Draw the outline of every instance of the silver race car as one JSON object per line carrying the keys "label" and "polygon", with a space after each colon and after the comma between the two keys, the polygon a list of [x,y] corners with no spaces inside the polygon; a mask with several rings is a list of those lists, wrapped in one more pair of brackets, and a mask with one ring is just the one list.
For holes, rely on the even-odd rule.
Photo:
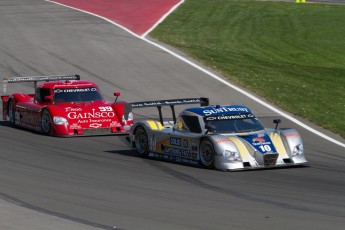
{"label": "silver race car", "polygon": [[[294,129],[278,128],[279,119],[273,120],[277,127],[273,129],[264,128],[258,119],[249,108],[239,105],[220,105],[208,106],[208,98],[187,98],[183,99],[178,99],[155,101],[137,102],[132,104],[133,109],[147,107],[157,107],[159,112],[159,121],[151,120],[145,120],[137,122],[131,127],[127,140],[133,145],[141,156],[209,168],[214,168],[224,171],[228,171],[308,165],[308,163],[304,155],[304,150],[302,140],[300,134]],[[172,111],[173,121],[163,121],[162,112],[162,106],[170,106]],[[176,119],[174,106],[184,104],[197,104],[201,106],[184,109]]]}

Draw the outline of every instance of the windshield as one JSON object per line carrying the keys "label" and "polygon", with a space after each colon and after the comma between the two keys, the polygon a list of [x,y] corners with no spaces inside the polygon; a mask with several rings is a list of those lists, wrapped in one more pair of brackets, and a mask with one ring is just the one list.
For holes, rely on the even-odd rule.
{"label": "windshield", "polygon": [[54,89],[54,94],[53,98],[55,102],[86,102],[103,100],[102,96],[101,95],[98,91],[96,87],[89,87],[87,88],[71,88],[65,89],[67,88],[59,89]]}
{"label": "windshield", "polygon": [[238,119],[214,120],[206,120],[204,124],[209,125],[213,128],[214,128],[213,133],[238,133],[249,132],[258,131],[264,129],[263,125],[262,125],[256,117],[252,117],[250,118]]}

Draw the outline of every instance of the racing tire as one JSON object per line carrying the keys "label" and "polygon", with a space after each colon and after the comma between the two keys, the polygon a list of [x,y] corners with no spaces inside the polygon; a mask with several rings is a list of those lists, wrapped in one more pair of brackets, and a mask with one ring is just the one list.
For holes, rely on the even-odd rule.
{"label": "racing tire", "polygon": [[149,143],[147,134],[145,130],[142,126],[138,126],[135,130],[134,135],[135,135],[134,144],[136,149],[141,157],[147,157],[149,152]]}
{"label": "racing tire", "polygon": [[41,131],[43,134],[50,135],[52,127],[52,121],[51,116],[49,111],[45,109],[45,111],[44,109],[41,115],[41,121],[40,123]]}
{"label": "racing tire", "polygon": [[9,120],[11,125],[15,125],[15,105],[13,100],[11,100],[9,101],[8,110],[8,114]]}
{"label": "racing tire", "polygon": [[204,139],[201,141],[200,148],[200,160],[203,167],[206,168],[210,169],[214,168],[215,154],[214,146],[213,146],[212,142],[208,139]]}

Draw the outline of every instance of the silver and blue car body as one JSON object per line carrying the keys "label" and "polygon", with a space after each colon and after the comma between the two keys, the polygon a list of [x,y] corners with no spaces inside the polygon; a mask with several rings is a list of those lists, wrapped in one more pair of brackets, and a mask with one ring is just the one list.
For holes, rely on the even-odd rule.
{"label": "silver and blue car body", "polygon": [[301,166],[309,164],[304,155],[304,150],[301,136],[296,130],[288,128],[277,128],[279,120],[274,120],[277,125],[275,129],[264,128],[258,118],[253,114],[249,108],[241,105],[218,105],[212,106],[201,102],[206,99],[188,99],[175,99],[164,101],[152,101],[148,103],[135,103],[133,108],[138,107],[157,106],[160,111],[162,106],[170,105],[174,113],[173,106],[177,104],[193,104],[188,102],[201,103],[201,106],[184,109],[177,118],[173,115],[175,121],[163,121],[160,113],[160,121],[152,120],[144,120],[136,122],[131,128],[128,140],[136,149],[141,156],[208,168],[214,168],[224,171],[229,171],[270,168],[282,167]]}

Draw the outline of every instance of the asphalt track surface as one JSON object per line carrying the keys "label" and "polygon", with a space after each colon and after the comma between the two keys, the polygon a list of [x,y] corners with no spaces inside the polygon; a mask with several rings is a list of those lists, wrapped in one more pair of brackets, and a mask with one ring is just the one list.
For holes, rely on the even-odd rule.
{"label": "asphalt track surface", "polygon": [[[283,118],[282,126],[296,128],[304,139],[306,155],[311,164],[311,167],[226,173],[140,158],[131,150],[123,137],[54,138],[21,129],[9,127],[6,122],[0,122],[0,229],[112,229],[114,225],[119,229],[314,229],[343,229],[345,222],[345,150],[307,131]],[[78,73],[84,78],[96,81],[108,99],[112,99],[112,92],[120,90],[122,100],[133,101],[182,97],[209,97],[212,103],[237,103],[250,106],[266,125],[273,127],[271,120],[277,115],[161,50],[96,17],[40,0],[0,0],[0,75],[32,75]],[[19,90],[31,93],[32,87],[26,83],[8,87],[8,93]],[[135,115],[142,117],[152,116],[154,111],[138,110]],[[340,141],[344,140],[309,123],[314,128],[322,131]]]}

